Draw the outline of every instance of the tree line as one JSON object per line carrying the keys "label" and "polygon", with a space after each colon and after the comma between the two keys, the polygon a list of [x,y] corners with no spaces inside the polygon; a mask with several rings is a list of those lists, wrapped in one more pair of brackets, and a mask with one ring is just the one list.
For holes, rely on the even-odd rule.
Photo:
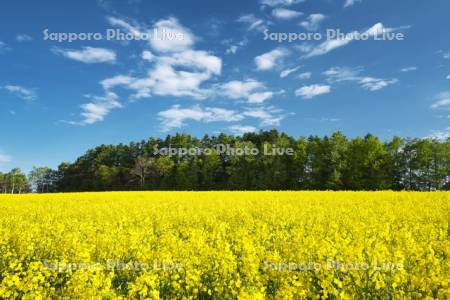
{"label": "tree line", "polygon": [[[165,139],[151,138],[145,141],[114,145],[102,145],[88,151],[72,163],[62,163],[56,170],[46,167],[34,168],[27,177],[17,168],[6,174],[0,173],[0,190],[5,193],[21,193],[33,190],[40,193],[53,192],[136,190],[387,190],[417,190],[421,191],[450,190],[450,139],[443,141],[428,139],[406,139],[395,137],[385,142],[370,134],[350,139],[339,132],[323,137],[315,136],[295,138],[274,130],[235,136],[223,134],[216,136],[206,135],[200,139],[187,134],[168,135]],[[259,149],[258,154],[250,154],[238,155],[216,151],[215,145],[229,145],[235,149]],[[167,155],[155,150],[170,148],[179,149],[210,149],[209,153]],[[265,155],[265,149],[292,149],[291,155]]]}

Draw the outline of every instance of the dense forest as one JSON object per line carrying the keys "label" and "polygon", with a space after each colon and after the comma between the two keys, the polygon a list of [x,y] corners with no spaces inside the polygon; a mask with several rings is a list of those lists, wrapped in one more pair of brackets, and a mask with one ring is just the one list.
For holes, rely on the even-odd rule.
{"label": "dense forest", "polygon": [[[450,190],[450,139],[443,141],[427,139],[404,139],[397,137],[385,142],[370,134],[362,138],[349,139],[339,132],[323,137],[313,136],[297,139],[274,130],[255,133],[248,133],[240,137],[221,134],[217,136],[204,136],[201,140],[186,134],[178,134],[161,139],[151,138],[145,141],[114,145],[102,145],[88,151],[73,163],[62,163],[56,171],[46,167],[34,168],[27,177],[17,168],[8,173],[0,173],[0,188],[3,193],[95,191],[132,190],[387,190]],[[170,148],[186,148],[213,149],[207,153],[164,155],[158,150]],[[215,146],[220,144],[229,145],[235,149],[256,148],[261,150],[256,154],[217,153]],[[293,149],[291,155],[266,155],[264,150],[276,148]]]}

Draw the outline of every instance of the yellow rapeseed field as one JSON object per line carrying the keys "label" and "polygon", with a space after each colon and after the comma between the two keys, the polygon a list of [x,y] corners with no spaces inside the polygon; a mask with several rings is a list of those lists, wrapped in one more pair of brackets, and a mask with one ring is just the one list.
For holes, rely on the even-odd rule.
{"label": "yellow rapeseed field", "polygon": [[427,193],[397,192],[117,192],[8,196],[0,196],[0,298],[7,299],[288,299],[450,299],[450,230],[449,226],[450,194],[443,192]]}

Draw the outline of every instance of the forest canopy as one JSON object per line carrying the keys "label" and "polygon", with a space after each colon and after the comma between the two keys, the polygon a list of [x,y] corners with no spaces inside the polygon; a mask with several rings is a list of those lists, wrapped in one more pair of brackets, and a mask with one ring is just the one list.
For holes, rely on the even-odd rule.
{"label": "forest canopy", "polygon": [[[115,145],[102,145],[88,151],[72,163],[62,163],[56,170],[46,167],[35,167],[27,177],[17,168],[8,173],[0,173],[0,188],[3,193],[46,192],[108,191],[121,190],[388,190],[415,190],[426,191],[450,189],[450,139],[443,141],[428,139],[405,139],[396,137],[384,142],[372,135],[350,139],[338,132],[322,137],[315,136],[295,138],[275,130],[236,136],[222,134],[215,136],[206,135],[200,139],[184,133],[168,136],[164,139],[152,138],[138,142]],[[207,153],[166,155],[154,150],[163,148],[190,149],[208,149]],[[237,155],[233,153],[217,151],[216,145],[227,145],[235,149],[258,149],[259,151]],[[278,155],[265,155],[265,150],[291,149],[292,153],[282,153]]]}

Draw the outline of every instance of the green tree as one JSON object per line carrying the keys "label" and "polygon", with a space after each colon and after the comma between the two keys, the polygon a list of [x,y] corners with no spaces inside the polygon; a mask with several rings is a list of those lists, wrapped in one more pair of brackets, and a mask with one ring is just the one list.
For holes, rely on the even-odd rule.
{"label": "green tree", "polygon": [[29,187],[27,178],[25,174],[18,168],[13,168],[7,175],[8,186],[9,186],[11,194],[18,193],[20,194],[29,191]]}

